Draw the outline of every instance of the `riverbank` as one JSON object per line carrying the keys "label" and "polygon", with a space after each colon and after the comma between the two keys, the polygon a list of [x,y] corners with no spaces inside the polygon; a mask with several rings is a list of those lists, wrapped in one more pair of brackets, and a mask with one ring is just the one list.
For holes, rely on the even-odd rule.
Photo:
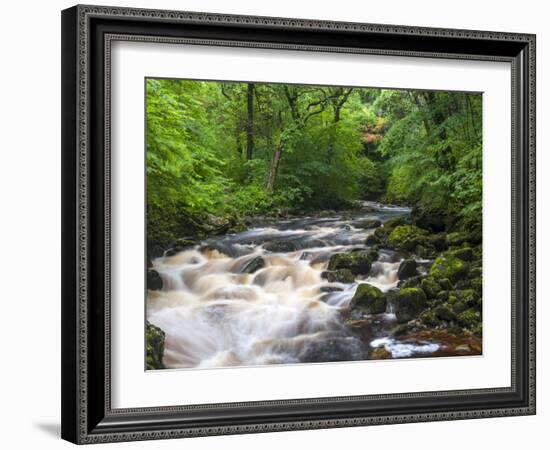
{"label": "riverbank", "polygon": [[161,257],[151,258],[148,276],[147,319],[165,334],[164,351],[157,368],[199,367],[334,361],[481,354],[481,285],[481,236],[475,233],[435,231],[429,227],[422,228],[409,208],[365,202],[360,209],[272,219],[268,217],[251,219],[245,229],[206,238],[180,239],[166,249]]}

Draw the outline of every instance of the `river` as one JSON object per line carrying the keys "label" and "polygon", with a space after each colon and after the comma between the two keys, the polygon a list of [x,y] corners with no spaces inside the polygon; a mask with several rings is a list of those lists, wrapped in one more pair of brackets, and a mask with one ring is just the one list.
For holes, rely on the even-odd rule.
{"label": "river", "polygon": [[368,275],[356,277],[353,283],[331,283],[322,277],[332,254],[365,248],[365,238],[374,231],[374,221],[385,221],[392,217],[411,213],[409,208],[365,202],[361,210],[338,213],[325,212],[321,217],[302,217],[259,223],[251,226],[244,232],[208,238],[195,246],[173,254],[155,259],[152,264],[163,280],[163,290],[147,292],[147,319],[166,333],[163,366],[170,368],[249,366],[275,364],[346,361],[368,359],[373,348],[383,346],[393,358],[436,355],[442,350],[438,343],[429,341],[405,342],[390,337],[390,331],[396,325],[390,302],[386,313],[377,316],[365,332],[365,326],[359,333],[350,326],[350,317],[345,313],[359,283],[369,283],[388,293],[398,285],[397,272],[402,256],[389,249],[380,249],[378,261],[374,262]]}

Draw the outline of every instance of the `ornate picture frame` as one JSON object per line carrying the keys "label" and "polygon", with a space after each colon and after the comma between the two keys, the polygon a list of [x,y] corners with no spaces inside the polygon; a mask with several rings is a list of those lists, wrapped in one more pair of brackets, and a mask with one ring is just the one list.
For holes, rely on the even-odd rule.
{"label": "ornate picture frame", "polygon": [[[463,419],[535,414],[535,35],[525,34],[243,16],[78,5],[62,12],[62,437],[77,444],[324,428]],[[511,385],[506,387],[350,396],[341,395],[313,398],[293,398],[281,400],[125,408],[112,407],[111,317],[111,146],[111,45],[117,41],[152,42],[160,44],[187,44],[235,47],[447,59],[452,60],[499,61],[511,64],[512,109],[511,126],[512,169],[511,180],[512,272]]]}

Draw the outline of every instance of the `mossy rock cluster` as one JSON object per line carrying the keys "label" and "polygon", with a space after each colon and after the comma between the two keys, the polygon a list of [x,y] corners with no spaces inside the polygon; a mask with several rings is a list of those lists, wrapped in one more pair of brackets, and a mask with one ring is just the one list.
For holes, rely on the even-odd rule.
{"label": "mossy rock cluster", "polygon": [[165,337],[164,331],[147,321],[146,324],[146,369],[149,370],[164,369],[163,360]]}
{"label": "mossy rock cluster", "polygon": [[350,307],[353,309],[359,309],[368,314],[380,314],[386,312],[387,301],[381,290],[369,284],[362,283],[357,286],[355,294],[350,303]]}
{"label": "mossy rock cluster", "polygon": [[354,251],[356,252],[344,253],[338,253],[332,256],[329,261],[328,268],[329,271],[334,271],[344,269],[350,270],[355,275],[367,275],[370,271],[375,253],[370,253],[366,251]]}

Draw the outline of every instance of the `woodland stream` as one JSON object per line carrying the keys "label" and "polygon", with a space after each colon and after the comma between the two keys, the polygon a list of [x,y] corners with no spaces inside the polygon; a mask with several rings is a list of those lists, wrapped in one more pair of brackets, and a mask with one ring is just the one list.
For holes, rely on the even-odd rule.
{"label": "woodland stream", "polygon": [[[368,359],[377,348],[384,348],[389,358],[459,355],[445,340],[420,335],[401,338],[391,334],[398,324],[392,310],[391,294],[399,283],[397,274],[403,255],[388,248],[377,248],[377,257],[367,274],[357,275],[347,280],[327,280],[326,271],[331,255],[369,250],[366,239],[382,223],[392,218],[410,214],[409,208],[365,202],[362,209],[351,212],[325,212],[315,217],[306,216],[274,221],[258,222],[242,232],[212,237],[180,251],[167,253],[153,261],[153,266],[162,279],[163,290],[147,292],[147,320],[165,332],[163,365],[167,368],[216,367],[361,360]],[[385,313],[367,316],[350,309],[350,303],[359,285],[365,283],[378,287],[388,299]],[[419,273],[425,274],[430,261],[416,257]]]}

